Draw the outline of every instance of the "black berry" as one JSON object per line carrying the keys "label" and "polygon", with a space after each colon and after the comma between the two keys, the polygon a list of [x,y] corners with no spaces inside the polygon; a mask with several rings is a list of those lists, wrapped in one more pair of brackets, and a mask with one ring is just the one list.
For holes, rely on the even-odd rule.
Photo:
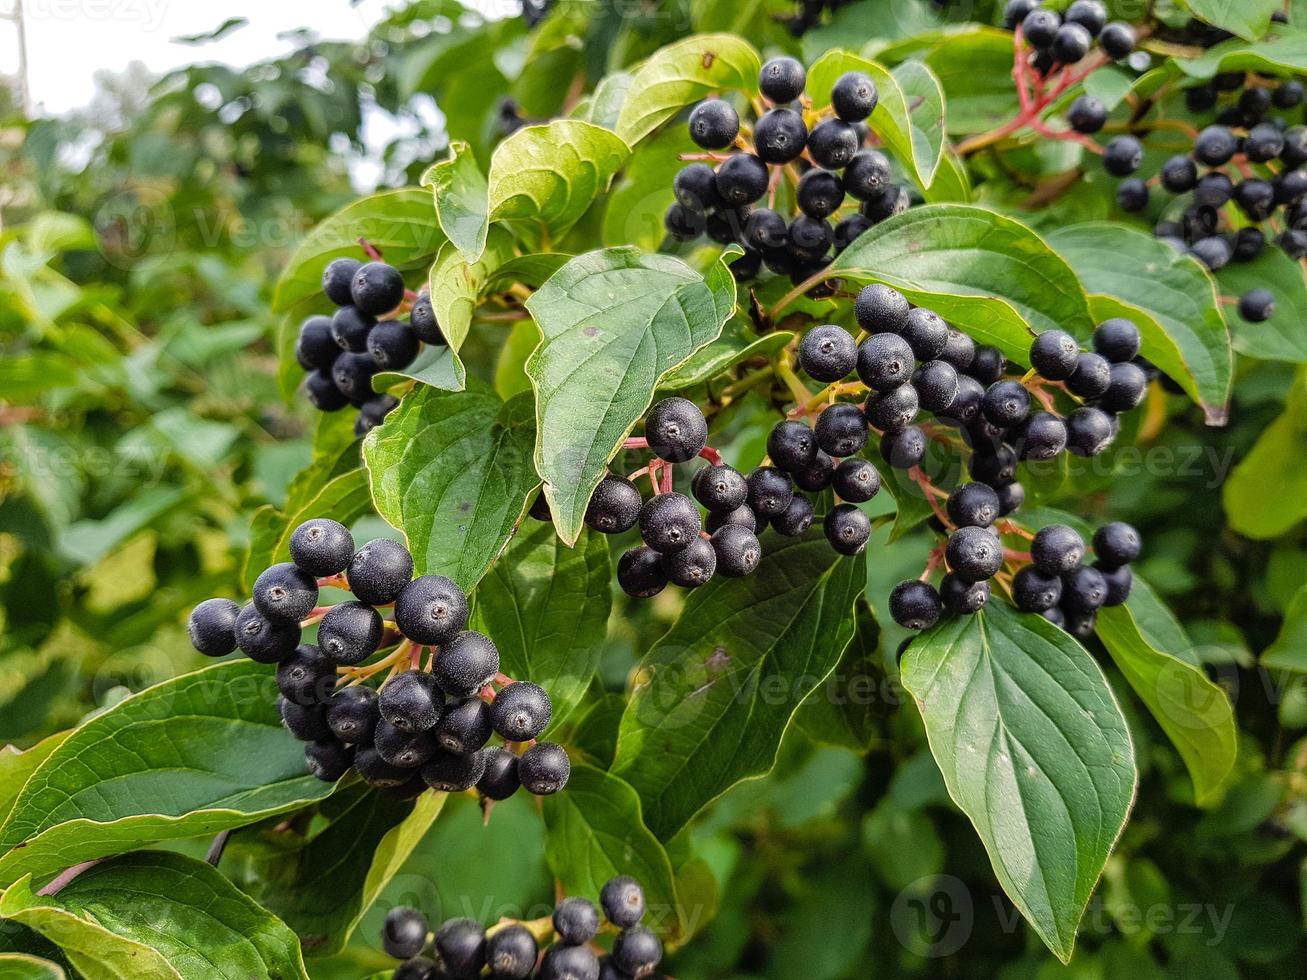
{"label": "black berry", "polygon": [[608,534],[625,532],[636,524],[643,501],[640,493],[633,482],[623,477],[610,475],[601,480],[593,493],[585,514],[585,523],[593,529]]}
{"label": "black berry", "polygon": [[794,493],[792,482],[781,470],[771,467],[759,467],[750,473],[746,479],[749,487],[748,500],[748,507],[760,517],[773,518],[782,514],[789,505]]}
{"label": "black berry", "polygon": [[1039,529],[1031,544],[1031,554],[1034,566],[1046,575],[1063,575],[1080,564],[1084,557],[1085,547],[1084,541],[1076,531],[1066,525],[1052,524]]}
{"label": "black berry", "polygon": [[757,121],[754,131],[755,152],[765,163],[780,164],[790,163],[802,153],[807,141],[807,130],[801,114],[789,108],[777,107],[767,111]]}
{"label": "black berry", "polygon": [[429,575],[416,578],[402,587],[395,601],[395,624],[404,636],[416,643],[424,645],[442,645],[457,636],[467,626],[468,604],[463,590],[453,581],[443,576]]}
{"label": "black berry", "polygon": [[716,555],[716,569],[719,574],[731,578],[747,576],[756,568],[761,558],[761,547],[752,528],[735,524],[726,524],[712,532],[711,543]]}
{"label": "black berry", "polygon": [[630,928],[639,924],[644,915],[646,908],[645,896],[639,883],[633,878],[626,876],[620,876],[610,879],[601,889],[600,904],[605,916],[609,922],[620,928]]}
{"label": "black berry", "polygon": [[706,446],[707,434],[707,423],[702,413],[694,403],[682,397],[669,397],[655,404],[646,418],[645,431],[650,449],[660,458],[670,462],[684,462],[696,456]]}
{"label": "black berry", "polygon": [[692,500],[679,493],[670,492],[654,496],[642,506],[638,520],[641,536],[645,544],[662,554],[670,554],[687,547],[692,540],[696,540],[701,529],[700,513]]}
{"label": "black berry", "polygon": [[913,630],[923,630],[929,628],[937,623],[942,612],[942,602],[938,591],[928,583],[915,580],[908,580],[896,586],[890,596],[889,605],[892,618],[902,627]]}
{"label": "black berry", "polygon": [[699,103],[691,113],[689,119],[689,128],[691,137],[696,144],[705,149],[712,150],[725,149],[733,144],[739,132],[739,117],[732,105],[720,99],[712,99]]}
{"label": "black berry", "polygon": [[387,605],[394,602],[402,590],[411,580],[413,569],[413,558],[401,543],[381,537],[367,543],[355,553],[351,559],[346,572],[350,589],[360,601],[373,605]]}
{"label": "black berry", "polygon": [[344,688],[336,692],[327,703],[327,722],[333,735],[342,742],[358,745],[367,743],[372,740],[377,723],[380,718],[377,702],[379,697],[374,689],[362,684]]}
{"label": "black berry", "polygon": [[809,134],[807,147],[809,152],[818,165],[829,170],[840,170],[846,167],[858,151],[861,141],[855,127],[844,121],[837,118],[825,120],[813,128]]}
{"label": "black berry", "polygon": [[319,592],[315,577],[292,563],[279,563],[271,566],[258,576],[252,590],[252,600],[254,605],[263,616],[274,623],[285,624],[297,624],[307,616],[316,605]]}
{"label": "black berry", "polygon": [[649,598],[661,592],[667,583],[667,577],[662,568],[660,553],[647,546],[639,546],[623,553],[618,562],[617,577],[620,587],[629,595],[636,598]]}
{"label": "black berry", "polygon": [[489,739],[493,731],[489,706],[479,697],[474,696],[447,704],[433,732],[441,749],[461,755],[468,755],[481,749]]}
{"label": "black berry", "polygon": [[868,118],[874,110],[878,102],[877,88],[873,80],[862,72],[848,72],[837,80],[831,91],[831,103],[838,117],[845,122],[852,123],[860,122]]}
{"label": "black berry", "polygon": [[979,527],[960,527],[947,540],[945,555],[951,570],[961,579],[968,582],[982,581],[991,577],[1002,567],[1003,549],[998,537],[991,529]]}
{"label": "black berry", "polygon": [[903,329],[911,308],[909,302],[903,294],[891,287],[881,284],[872,284],[861,289],[855,301],[855,317],[860,327],[870,333],[889,332],[896,333]]}
{"label": "black berry", "polygon": [[533,795],[541,796],[554,794],[563,789],[570,775],[570,761],[565,750],[558,744],[547,742],[538,742],[520,757],[518,771],[522,786]]}
{"label": "black berry", "polygon": [[597,934],[600,922],[598,911],[592,902],[580,897],[573,896],[564,899],[556,906],[552,919],[553,925],[559,942],[568,945],[581,945],[587,943]]}
{"label": "black berry", "polygon": [[1012,590],[1014,602],[1020,610],[1028,612],[1042,612],[1058,605],[1062,595],[1062,580],[1060,576],[1045,574],[1033,565],[1026,565],[1014,575]]}
{"label": "black berry", "polygon": [[239,605],[232,600],[221,598],[212,598],[199,603],[192,611],[188,620],[188,632],[190,640],[195,649],[206,656],[219,657],[230,653],[237,648],[236,627],[241,610]]}
{"label": "black berry", "polygon": [[433,671],[437,684],[451,698],[465,698],[476,694],[494,678],[499,669],[499,654],[493,643],[486,636],[474,631],[464,631],[453,640],[442,647],[435,661]]}
{"label": "black berry", "polygon": [[827,515],[824,521],[824,533],[834,549],[842,555],[855,555],[861,553],[865,548],[871,532],[870,522],[866,514],[852,503],[842,503],[836,505]]}
{"label": "black berry", "polygon": [[418,955],[425,946],[429,927],[427,919],[416,909],[401,906],[393,909],[388,913],[384,921],[382,935],[383,948],[388,955],[400,959],[407,959]]}
{"label": "black berry", "polygon": [[444,698],[437,685],[433,675],[419,670],[408,670],[389,679],[381,687],[378,700],[379,712],[386,722],[402,732],[424,732],[434,727],[439,721],[444,708]]}
{"label": "black berry", "polygon": [[301,632],[298,622],[290,623],[274,623],[262,615],[251,602],[241,610],[236,619],[234,629],[236,644],[250,659],[260,663],[276,663],[290,656],[299,644]]}
{"label": "black berry", "polygon": [[552,714],[552,703],[544,688],[529,682],[519,681],[505,687],[499,691],[490,707],[490,717],[495,731],[507,741],[525,742],[538,738],[547,726]]}

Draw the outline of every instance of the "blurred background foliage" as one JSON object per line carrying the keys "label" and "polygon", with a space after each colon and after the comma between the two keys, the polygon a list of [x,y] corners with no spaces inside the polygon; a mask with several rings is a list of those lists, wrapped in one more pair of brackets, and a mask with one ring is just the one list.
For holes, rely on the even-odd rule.
{"label": "blurred background foliage", "polygon": [[[326,43],[305,30],[289,55],[241,69],[205,63],[201,37],[193,65],[155,79],[133,70],[104,77],[95,103],[68,117],[26,120],[8,105],[0,134],[0,347],[0,739],[26,746],[148,685],[201,665],[184,637],[186,611],[207,595],[241,594],[240,571],[253,510],[283,501],[291,478],[309,461],[317,422],[300,399],[289,405],[279,393],[270,285],[303,232],[369,187],[410,185],[451,139],[468,140],[481,162],[518,119],[547,119],[592,90],[598,80],[691,31],[734,30],[768,53],[785,50],[807,59],[856,38],[868,53],[951,22],[996,23],[999,4],[861,0],[840,5],[799,38],[790,23],[799,5],[781,0],[595,0],[560,4],[532,29],[518,13],[492,20],[451,0],[419,0],[394,11],[362,39]],[[698,914],[716,917],[669,965],[676,977],[838,978],[871,976],[1284,977],[1301,972],[1307,878],[1307,700],[1301,680],[1258,664],[1307,574],[1307,538],[1301,525],[1257,542],[1227,528],[1221,484],[1285,405],[1295,365],[1240,359],[1229,428],[1211,430],[1181,398],[1144,423],[1139,461],[1115,457],[1113,472],[1082,475],[1084,517],[1109,513],[1144,528],[1149,547],[1140,571],[1176,610],[1209,670],[1233,697],[1241,726],[1240,776],[1217,808],[1197,811],[1184,767],[1151,721],[1127,701],[1143,776],[1138,806],[1092,904],[1075,962],[1059,967],[1001,895],[974,832],[949,801],[914,711],[896,681],[897,631],[867,625],[857,660],[839,669],[867,680],[860,702],[803,711],[770,778],[736,787],[691,832],[718,885]],[[408,900],[434,916],[528,914],[552,899],[541,822],[521,796],[498,808],[485,830],[473,801],[455,798],[342,955],[310,964],[313,975],[353,977],[384,966],[375,930],[386,907]],[[980,158],[978,199],[1041,226],[1114,214],[1111,184],[1091,175],[1040,213],[1021,209],[1043,177],[1066,170],[1059,149],[1003,160]],[[635,607],[617,602],[601,683],[620,693],[632,664],[675,614],[675,596]],[[877,606],[920,551],[911,543],[888,552],[883,537],[869,547],[869,600]],[[728,456],[760,443],[771,418],[734,415]],[[470,369],[493,381],[493,357],[470,355]],[[978,68],[967,89],[1003,84]]]}

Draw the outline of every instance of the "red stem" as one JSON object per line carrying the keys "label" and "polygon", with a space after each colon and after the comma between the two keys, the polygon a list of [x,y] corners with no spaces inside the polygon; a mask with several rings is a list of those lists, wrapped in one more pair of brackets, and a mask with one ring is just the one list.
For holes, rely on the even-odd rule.
{"label": "red stem", "polygon": [[382,253],[377,249],[364,237],[358,238],[358,244],[367,256],[374,261],[378,261],[382,260]]}

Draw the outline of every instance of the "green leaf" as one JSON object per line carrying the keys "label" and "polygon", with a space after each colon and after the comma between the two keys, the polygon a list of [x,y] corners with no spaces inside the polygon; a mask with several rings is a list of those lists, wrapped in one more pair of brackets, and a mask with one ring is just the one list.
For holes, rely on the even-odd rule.
{"label": "green leaf", "polygon": [[421,183],[431,188],[434,197],[436,213],[441,229],[468,260],[478,259],[485,248],[489,225],[488,185],[468,144],[458,140],[450,142],[450,158],[433,165],[422,177]]}
{"label": "green leaf", "polygon": [[636,673],[630,701],[623,717],[613,772],[630,782],[641,798],[648,827],[662,840],[669,840],[701,809],[741,780],[763,775],[772,768],[782,736],[799,706],[834,668],[853,633],[852,603],[863,590],[866,562],[860,558],[839,559],[819,533],[802,539],[764,538],[764,557],[755,573],[744,579],[716,579],[690,594],[678,622],[647,652]]}
{"label": "green leaf", "polygon": [[451,241],[444,244],[430,272],[430,294],[435,314],[447,343],[447,348],[429,348],[437,359],[443,358],[447,352],[452,355],[452,368],[461,388],[465,380],[464,368],[457,355],[468,335],[475,312],[489,280],[498,268],[513,257],[513,245],[509,234],[497,226],[489,230],[485,249],[475,261],[469,262],[463,253]]}
{"label": "green leaf", "polygon": [[1208,679],[1202,669],[1154,647],[1144,636],[1127,606],[1100,609],[1097,620],[1097,632],[1117,666],[1178,751],[1190,773],[1194,785],[1195,803],[1207,807],[1217,802],[1234,770],[1238,735],[1232,706],[1223,689]]}
{"label": "green leaf", "polygon": [[27,750],[18,750],[14,745],[7,745],[0,749],[0,826],[7,818],[20,791],[36,768],[69,736],[70,732],[61,732],[49,736]]}
{"label": "green leaf", "polygon": [[913,641],[902,661],[901,680],[919,704],[931,749],[952,797],[976,827],[1003,888],[1051,950],[1065,963],[1070,959],[1077,925],[1130,810],[1137,779],[1129,733],[1118,705],[1098,665],[1072,637],[1040,617],[1019,614],[997,602],[974,616],[951,618]]}
{"label": "green leaf", "polygon": [[829,272],[863,282],[883,282],[903,291],[913,302],[930,308],[981,343],[994,344],[1018,362],[1025,363],[1034,331],[1062,328],[1087,337],[1094,327],[1087,300],[1071,267],[1033,231],[1013,219],[979,207],[954,204],[939,204],[913,208],[880,224],[863,234],[834,261]]}
{"label": "green leaf", "polygon": [[592,252],[569,261],[526,302],[544,338],[525,368],[535,390],[539,428],[534,457],[560,537],[570,545],[577,541],[588,500],[622,442],[650,405],[659,380],[717,337],[735,305],[735,284],[728,269],[718,261],[705,279],[678,259],[621,248]]}
{"label": "green leaf", "polygon": [[946,99],[948,132],[958,135],[983,132],[1010,120],[1020,109],[1012,78],[1013,38],[1011,33],[987,27],[966,27],[936,32],[928,49],[917,54],[938,78]]}
{"label": "green leaf", "polygon": [[616,132],[629,146],[633,147],[683,108],[714,92],[733,89],[751,93],[756,91],[761,64],[757,51],[741,38],[725,34],[704,34],[690,37],[661,49],[634,71],[617,119]]}
{"label": "green leaf", "polygon": [[[286,312],[304,300],[320,296],[322,271],[329,262],[338,257],[364,258],[358,239],[364,238],[383,255],[386,262],[401,269],[418,268],[430,261],[445,242],[445,236],[435,218],[430,193],[417,188],[407,188],[375,194],[352,203],[315,226],[295,250],[277,284],[273,302],[273,312]],[[330,305],[323,297],[321,304]]]}
{"label": "green leaf", "polygon": [[1266,72],[1271,74],[1307,72],[1307,31],[1277,26],[1274,32],[1263,40],[1251,41],[1233,39],[1214,46],[1196,58],[1175,58],[1172,63],[1182,71],[1194,78],[1209,79],[1220,73],[1236,71]]}
{"label": "green leaf", "polygon": [[18,953],[0,953],[0,980],[67,980],[67,974],[58,964],[36,956]]}
{"label": "green leaf", "polygon": [[1267,669],[1282,669],[1300,673],[1307,673],[1307,585],[1303,585],[1294,595],[1285,613],[1283,621],[1275,640],[1261,655],[1260,664]]}
{"label": "green leaf", "polygon": [[405,534],[418,574],[443,574],[470,591],[506,546],[540,482],[531,463],[534,429],[531,396],[521,395],[506,403],[481,383],[477,382],[461,393],[420,387],[408,395],[364,441],[363,454],[377,512]]}
{"label": "green leaf", "polygon": [[244,660],[220,664],[164,682],[130,697],[81,725],[39,765],[25,784],[0,832],[0,883],[7,884],[28,873],[40,879],[79,862],[132,849],[151,842],[209,835],[291,810],[326,797],[334,788],[307,773],[301,745],[288,735],[276,710],[274,677],[268,667]]}
{"label": "green leaf", "polygon": [[1275,298],[1275,308],[1271,317],[1260,323],[1250,323],[1242,319],[1232,307],[1227,312],[1227,319],[1233,332],[1235,348],[1242,353],[1260,359],[1307,363],[1307,332],[1302,327],[1307,321],[1307,288],[1300,263],[1290,258],[1280,248],[1265,248],[1253,261],[1231,263],[1219,271],[1216,278],[1223,294],[1236,297],[1256,288],[1270,289]]}
{"label": "green leaf", "polygon": [[87,869],[52,896],[36,895],[28,877],[10,886],[0,900],[0,916],[18,920],[60,945],[76,969],[90,980],[153,978],[210,980],[214,978],[278,980],[307,977],[297,939],[286,925],[252,901],[207,863],[175,853],[145,851],[114,858]]}
{"label": "green leaf", "polygon": [[56,547],[59,553],[69,561],[85,566],[94,565],[125,541],[182,502],[186,493],[180,488],[164,486],[146,487],[102,518],[79,520],[60,530]]}
{"label": "green leaf", "polygon": [[359,783],[325,801],[319,815],[328,825],[304,837],[292,829],[250,829],[232,837],[222,858],[228,873],[247,895],[284,921],[298,935],[306,956],[327,956],[343,949],[360,921],[433,824],[448,797],[444,794],[425,792],[414,802],[397,800]]}
{"label": "green leaf", "polygon": [[878,721],[887,714],[883,696],[888,680],[881,660],[879,648],[881,633],[879,624],[865,596],[860,596],[855,605],[855,631],[833,672],[806,700],[795,717],[796,723],[813,738],[832,744],[845,746],[857,752],[866,752],[879,735]]}
{"label": "green leaf", "polygon": [[891,72],[878,64],[843,50],[831,50],[810,68],[808,90],[813,93],[813,108],[822,109],[830,104],[830,93],[836,80],[848,71],[860,71],[870,76],[877,85],[879,101],[868,123],[921,188],[930,187],[942,157],[944,141],[944,94],[939,81],[927,66],[918,60],[905,61]]}
{"label": "green leaf", "polygon": [[584,763],[574,764],[566,791],[544,799],[543,813],[547,831],[546,858],[552,871],[568,894],[597,896],[607,880],[622,873],[636,878],[642,885],[651,914],[649,925],[674,938],[682,932],[681,906],[677,900],[672,866],[664,847],[643,823],[640,799],[634,789],[622,779]]}
{"label": "green leaf", "polygon": [[1222,488],[1223,501],[1229,525],[1237,533],[1258,540],[1269,540],[1280,536],[1307,517],[1307,457],[1302,450],[1307,430],[1307,383],[1300,379],[1291,393],[1285,411],[1267,426],[1248,453],[1233,470]]}
{"label": "green leaf", "polygon": [[1249,41],[1256,41],[1262,38],[1270,27],[1272,14],[1283,7],[1281,0],[1178,0],[1179,4],[1200,20],[1233,33]]}
{"label": "green leaf", "polygon": [[1111,298],[1102,302],[1095,296],[1095,310],[1101,320],[1109,316],[1125,316],[1135,321],[1142,331],[1142,353],[1183,387],[1205,411],[1209,425],[1225,424],[1234,361],[1229,336],[1213,282],[1194,258],[1178,253],[1154,237],[1121,224],[1091,223],[1059,229],[1048,238],[1078,273],[1087,291]]}
{"label": "green leaf", "polygon": [[489,636],[500,652],[501,670],[509,676],[538,683],[548,691],[553,703],[551,730],[567,718],[582,699],[604,651],[611,605],[612,571],[607,540],[602,534],[585,531],[574,548],[565,547],[549,522],[533,522],[516,537],[501,560],[489,571],[476,592],[473,618],[475,628]]}
{"label": "green leaf", "polygon": [[489,175],[489,211],[491,221],[509,221],[518,235],[539,244],[539,251],[548,251],[548,242],[563,237],[602,194],[630,155],[630,148],[614,132],[581,120],[557,119],[545,125],[523,127],[499,144],[493,155]]}
{"label": "green leaf", "polygon": [[746,360],[761,358],[771,359],[796,337],[793,333],[781,330],[758,336],[742,317],[736,316],[730,320],[719,338],[702,348],[683,364],[666,375],[659,384],[662,390],[675,391],[693,387],[707,382]]}
{"label": "green leaf", "polygon": [[9,354],[0,361],[0,385],[10,400],[28,399],[56,388],[74,386],[79,379],[75,362],[64,354],[52,351],[39,350],[20,354]]}

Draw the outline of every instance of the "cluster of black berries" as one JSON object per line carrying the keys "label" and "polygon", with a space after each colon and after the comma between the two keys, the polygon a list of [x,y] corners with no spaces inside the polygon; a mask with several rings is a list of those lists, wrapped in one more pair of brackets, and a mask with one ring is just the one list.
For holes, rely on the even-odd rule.
{"label": "cluster of black berries", "polygon": [[323,292],[338,308],[333,316],[312,315],[302,323],[296,345],[296,359],[307,372],[306,391],[310,402],[321,411],[332,412],[350,404],[359,409],[355,430],[360,436],[376,426],[398,403],[392,395],[374,393],[371,380],[377,372],[402,370],[415,360],[422,343],[441,345],[446,343],[437,323],[429,295],[422,293],[413,303],[407,323],[390,315],[399,311],[406,298],[403,277],[397,269],[380,261],[364,263],[343,257],[332,261],[323,272]]}
{"label": "cluster of black berries", "polygon": [[1031,542],[1031,562],[1016,573],[1012,582],[1013,602],[1023,611],[1036,612],[1080,639],[1086,638],[1094,632],[1098,608],[1121,605],[1128,599],[1134,581],[1129,564],[1138,558],[1141,551],[1141,540],[1136,528],[1123,522],[1114,522],[1101,526],[1093,536],[1094,565],[1085,565],[1086,546],[1082,537],[1073,528],[1058,524],[1047,525],[1038,531]]}
{"label": "cluster of black berries", "polygon": [[[211,598],[194,607],[188,623],[192,643],[202,654],[218,657],[238,649],[255,662],[277,665],[278,707],[285,727],[306,745],[308,769],[324,781],[337,781],[353,767],[368,784],[408,797],[429,788],[453,793],[476,787],[487,800],[505,799],[521,786],[540,796],[562,790],[571,772],[566,750],[554,743],[534,742],[550,721],[552,706],[546,691],[526,681],[512,682],[499,673],[499,653],[487,636],[467,630],[468,600],[456,583],[438,574],[413,578],[414,561],[405,546],[386,538],[371,541],[357,549],[348,528],[323,517],[301,524],[290,538],[291,562],[272,565],[255,580],[251,602],[242,608],[229,599]],[[356,598],[324,608],[317,605],[321,585],[349,589]],[[516,745],[530,745],[520,756],[506,747],[486,747],[493,733]],[[361,682],[388,667],[391,673],[379,691]],[[359,666],[390,645],[395,649],[371,669]],[[301,643],[302,629],[317,624],[316,643]],[[393,620],[384,620],[378,608],[393,607]],[[424,646],[431,650],[425,669],[420,665]]]}
{"label": "cluster of black berries", "polygon": [[[404,961],[393,974],[395,980],[467,980],[484,977],[499,980],[661,980],[662,974],[654,973],[664,954],[655,932],[640,924],[647,904],[641,887],[632,877],[620,876],[609,880],[601,889],[600,904],[610,926],[617,931],[610,953],[599,955],[591,948],[602,927],[596,905],[582,897],[568,897],[557,903],[551,922],[555,942],[541,953],[536,933],[524,923],[506,921],[486,930],[470,918],[449,919],[432,935],[427,917],[412,907],[397,907],[387,915],[382,932],[383,947],[388,954]],[[547,933],[550,927],[540,920],[540,932]]]}
{"label": "cluster of black berries", "polygon": [[[1269,80],[1237,72],[1218,75],[1210,83],[1186,89],[1187,106],[1194,112],[1216,111],[1215,121],[1196,134],[1191,151],[1168,158],[1154,179],[1167,193],[1184,196],[1182,207],[1155,225],[1155,235],[1178,250],[1189,253],[1214,272],[1231,262],[1256,259],[1273,235],[1276,244],[1295,261],[1307,255],[1307,125],[1291,125],[1284,116],[1270,115],[1271,109],[1294,110],[1304,102],[1304,84],[1291,79],[1274,86]],[[1137,212],[1149,207],[1151,181],[1135,176],[1143,159],[1143,144],[1133,134],[1114,138],[1106,147],[1104,164],[1109,173],[1122,179],[1117,190],[1118,203],[1126,211]],[[1254,289],[1240,299],[1239,315],[1252,322],[1262,322],[1274,313],[1274,295],[1265,289]],[[1225,207],[1233,202],[1244,220],[1235,228]],[[1283,222],[1283,231],[1275,232],[1277,218]]]}
{"label": "cluster of black berries", "polygon": [[[746,251],[730,265],[737,280],[753,279],[764,268],[799,283],[826,264],[833,248],[838,253],[873,225],[909,207],[909,190],[893,182],[889,159],[880,151],[862,148],[868,132],[866,121],[879,102],[876,83],[864,73],[850,72],[838,78],[831,91],[833,115],[808,128],[812,117],[792,105],[803,96],[807,79],[804,67],[792,57],[776,57],[763,65],[759,88],[773,106],[758,118],[752,132],[752,148],[740,138],[741,121],[732,103],[716,98],[699,103],[688,117],[693,142],[709,151],[733,150],[715,169],[703,162],[689,163],[674,180],[675,201],[665,213],[665,228],[678,241],[692,241],[705,234],[720,244],[740,243]],[[793,195],[799,212],[790,219],[773,207],[753,207],[778,186],[787,165],[794,165],[800,175]],[[833,223],[848,197],[860,203],[858,209]]]}
{"label": "cluster of black berries", "polygon": [[1133,28],[1127,23],[1116,21],[1109,23],[1107,7],[1099,0],[1075,0],[1062,13],[1042,6],[1039,0],[1009,0],[1004,12],[1004,25],[1010,30],[1021,29],[1022,37],[1035,51],[1031,64],[1039,74],[1046,75],[1061,67],[1076,64],[1086,57],[1095,43],[1109,59],[1118,60],[1133,52],[1136,40]]}

